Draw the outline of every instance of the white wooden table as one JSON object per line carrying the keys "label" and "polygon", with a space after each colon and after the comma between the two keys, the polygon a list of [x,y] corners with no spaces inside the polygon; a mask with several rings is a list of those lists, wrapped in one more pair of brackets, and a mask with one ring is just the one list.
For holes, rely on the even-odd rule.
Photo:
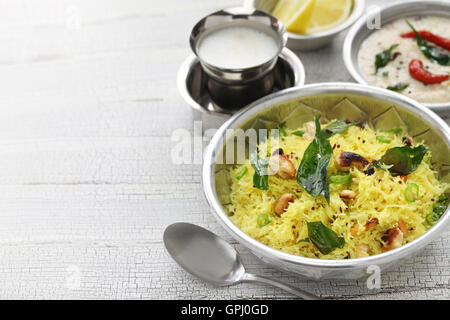
{"label": "white wooden table", "polygon": [[[273,288],[245,284],[228,288],[214,288],[194,279],[179,268],[166,253],[162,241],[162,233],[166,226],[179,220],[196,223],[212,230],[231,242],[242,255],[249,271],[277,278],[329,298],[393,299],[404,298],[450,298],[450,231],[420,254],[402,266],[382,275],[382,287],[378,290],[368,290],[364,282],[340,281],[314,282],[274,270],[262,264],[226,234],[211,215],[202,194],[199,165],[174,165],[170,160],[172,131],[181,128],[193,130],[193,114],[177,93],[175,78],[178,67],[189,53],[188,33],[197,20],[216,9],[238,5],[240,0],[92,0],[72,1],[50,0],[2,0],[0,6],[0,298],[72,298],[169,299],[291,298],[285,293]],[[351,81],[341,62],[342,34],[333,44],[315,53],[299,53],[306,67],[308,83],[327,80]],[[385,1],[368,1],[380,4]]]}

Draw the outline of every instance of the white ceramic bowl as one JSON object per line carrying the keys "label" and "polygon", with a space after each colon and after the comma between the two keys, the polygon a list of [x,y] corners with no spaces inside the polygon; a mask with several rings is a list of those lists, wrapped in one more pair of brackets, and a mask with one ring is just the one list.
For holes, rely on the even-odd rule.
{"label": "white ceramic bowl", "polygon": [[[328,44],[341,32],[349,27],[362,16],[365,8],[365,0],[353,0],[353,8],[350,17],[344,22],[331,30],[309,35],[302,35],[288,32],[288,39],[287,46],[292,49],[303,51],[309,51],[318,49]],[[268,12],[270,13],[278,0],[244,0],[244,6],[257,9]]]}

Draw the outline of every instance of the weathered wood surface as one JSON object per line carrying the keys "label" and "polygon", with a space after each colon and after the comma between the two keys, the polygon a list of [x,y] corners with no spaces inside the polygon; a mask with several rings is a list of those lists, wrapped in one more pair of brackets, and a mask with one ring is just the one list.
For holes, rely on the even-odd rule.
{"label": "weathered wood surface", "polygon": [[[417,257],[383,275],[381,290],[368,290],[364,281],[333,281],[315,282],[277,271],[262,264],[245,249],[230,238],[212,217],[202,194],[199,165],[175,165],[170,162],[171,133],[180,128],[192,130],[194,117],[178,94],[175,79],[178,67],[190,52],[187,41],[190,29],[199,18],[214,10],[240,4],[238,0],[167,0],[27,1],[4,0],[0,4],[0,142],[0,298],[118,298],[122,299],[187,298],[213,299],[248,298],[291,298],[285,293],[273,288],[245,284],[228,288],[213,288],[194,279],[179,268],[164,251],[162,240],[163,229],[169,224],[178,221],[192,222],[210,229],[227,239],[237,248],[250,272],[271,276],[309,290],[326,298],[389,299],[409,298],[434,299],[450,298],[450,231],[445,233]],[[299,53],[306,67],[308,83],[327,80],[351,81],[341,62],[342,34],[333,44],[315,53]],[[389,1],[368,1],[378,4]]]}

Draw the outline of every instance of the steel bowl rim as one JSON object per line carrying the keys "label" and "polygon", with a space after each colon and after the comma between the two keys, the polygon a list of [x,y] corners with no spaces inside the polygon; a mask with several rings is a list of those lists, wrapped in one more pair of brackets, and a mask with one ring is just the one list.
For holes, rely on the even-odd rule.
{"label": "steel bowl rim", "polygon": [[[346,20],[341,24],[329,30],[309,35],[305,35],[297,34],[286,31],[289,39],[296,40],[312,40],[324,38],[335,35],[343,31],[349,27],[359,19],[363,15],[365,7],[366,0],[353,0],[354,5],[351,13],[347,20]],[[244,6],[249,6],[256,9],[254,0],[244,0]]]}
{"label": "steel bowl rim", "polygon": [[[270,66],[277,57],[281,54],[287,43],[288,36],[284,25],[277,18],[266,12],[258,9],[242,6],[244,7],[231,7],[219,10],[207,15],[197,22],[190,33],[189,42],[191,49],[197,57],[201,63],[206,69],[217,70],[229,73],[238,73],[246,71],[254,70],[265,67]],[[231,16],[239,16],[239,18],[223,22],[223,24],[232,24],[238,21],[246,21],[249,23],[263,24],[250,18],[257,16],[263,16],[269,18],[271,22],[269,26],[265,25],[277,34],[278,38],[278,49],[276,54],[269,60],[259,64],[246,68],[232,68],[215,66],[209,63],[200,57],[197,46],[199,40],[201,41],[202,36],[196,36],[195,33],[202,28],[206,28],[207,22],[212,16],[223,14],[227,14]]]}
{"label": "steel bowl rim", "polygon": [[[368,12],[359,19],[349,30],[345,38],[343,45],[342,54],[345,67],[355,81],[361,84],[370,85],[363,77],[352,60],[352,54],[353,50],[359,50],[359,48],[354,48],[354,41],[357,35],[365,24],[366,20],[370,15],[372,13]],[[398,7],[410,8],[413,4],[425,4],[431,7],[436,4],[450,6],[449,2],[437,0],[412,0],[407,2],[398,2],[391,4],[387,4],[380,8],[380,13]],[[450,101],[448,102],[418,102],[431,109],[438,111],[447,110],[450,106]],[[376,31],[374,29],[371,33]]]}
{"label": "steel bowl rim", "polygon": [[[194,100],[191,95],[186,85],[186,80],[193,66],[201,62],[195,54],[190,54],[182,63],[178,71],[177,76],[177,84],[178,90],[180,94],[187,104],[192,108],[197,111],[208,114],[215,114],[219,115],[228,116],[232,114],[226,110],[222,112],[209,110],[205,108]],[[304,66],[302,62],[298,56],[292,51],[285,46],[278,57],[285,56],[296,66],[296,70],[298,79],[295,79],[293,87],[299,87],[304,85],[306,75]]]}
{"label": "steel bowl rim", "polygon": [[[234,115],[220,127],[211,140],[206,150],[202,170],[202,179],[203,191],[211,210],[216,218],[233,238],[253,251],[281,262],[287,262],[298,266],[317,267],[334,270],[335,269],[360,268],[370,265],[376,265],[394,261],[409,255],[427,244],[440,234],[450,221],[449,207],[440,220],[432,228],[416,239],[399,248],[380,254],[362,258],[331,260],[302,257],[280,251],[267,246],[248,235],[234,224],[224,211],[214,192],[213,170],[216,151],[223,146],[223,135],[226,129],[238,127],[236,123],[240,120],[240,124],[266,108],[286,100],[311,95],[346,91],[386,100],[395,103],[399,103],[408,110],[425,117],[427,122],[433,121],[437,124],[436,129],[443,134],[448,146],[450,143],[450,129],[444,121],[433,112],[414,100],[398,93],[383,89],[355,83],[330,82],[312,84],[301,87],[295,87],[279,91],[255,101]],[[247,116],[241,119],[243,115]]]}

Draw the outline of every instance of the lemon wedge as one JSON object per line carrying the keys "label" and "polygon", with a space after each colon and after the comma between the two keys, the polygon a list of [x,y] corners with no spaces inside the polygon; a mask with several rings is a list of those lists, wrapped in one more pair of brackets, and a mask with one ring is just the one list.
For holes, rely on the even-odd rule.
{"label": "lemon wedge", "polygon": [[300,33],[305,33],[309,27],[313,10],[314,9],[316,0],[279,0],[276,5],[272,11],[272,15],[279,19],[286,27],[287,32]]}
{"label": "lemon wedge", "polygon": [[309,25],[306,31],[307,34],[310,34],[322,32],[332,29],[347,20],[351,13],[353,8],[353,0],[316,0],[310,19]]}

